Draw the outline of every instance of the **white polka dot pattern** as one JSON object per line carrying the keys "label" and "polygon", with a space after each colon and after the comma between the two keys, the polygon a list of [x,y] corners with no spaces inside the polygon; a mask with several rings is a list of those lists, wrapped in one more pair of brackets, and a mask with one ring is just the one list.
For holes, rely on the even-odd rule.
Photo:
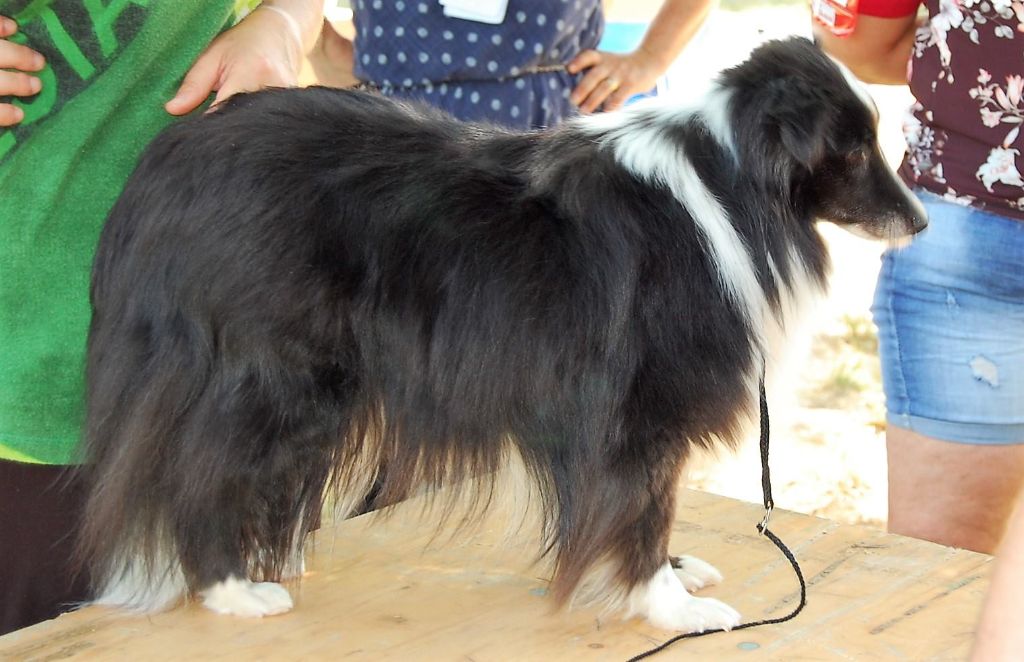
{"label": "white polka dot pattern", "polygon": [[562,69],[579,51],[596,47],[603,25],[599,0],[510,0],[504,23],[495,25],[444,16],[439,0],[355,0],[353,4],[357,35],[355,75],[376,85],[386,95],[426,101],[464,119],[493,121],[521,129],[551,125],[577,111],[567,98],[580,76],[571,76]]}

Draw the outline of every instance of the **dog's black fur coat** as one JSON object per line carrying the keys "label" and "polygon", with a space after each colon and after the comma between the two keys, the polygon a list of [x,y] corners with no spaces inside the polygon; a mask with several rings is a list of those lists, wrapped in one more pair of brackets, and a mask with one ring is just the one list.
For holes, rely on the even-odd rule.
{"label": "dog's black fur coat", "polygon": [[[379,475],[379,502],[392,503],[418,489],[497,471],[513,451],[521,456],[543,495],[556,596],[564,600],[594,564],[607,560],[625,591],[640,585],[665,563],[677,479],[690,447],[733,438],[754,403],[750,392],[761,362],[760,323],[722,285],[730,266],[718,264],[692,215],[666,182],[629,171],[603,131],[584,122],[526,136],[457,123],[440,114],[357,92],[310,89],[239,95],[212,114],[183,121],[164,132],[148,149],[103,230],[94,271],[88,362],[88,415],[85,450],[93,484],[82,543],[95,575],[115,583],[136,557],[155,575],[179,562],[193,592],[231,576],[276,579],[321,509],[326,486],[363,493]],[[875,235],[910,233],[923,223],[900,197],[876,149],[872,114],[831,63],[806,41],[794,40],[764,46],[749,62],[723,74],[734,153],[701,115],[634,111],[625,132],[659,128],[660,144],[684,153],[745,244],[769,317],[780,317],[784,296],[802,280],[823,285],[828,259],[813,222],[821,217],[862,226]],[[852,178],[863,189],[841,192]]]}

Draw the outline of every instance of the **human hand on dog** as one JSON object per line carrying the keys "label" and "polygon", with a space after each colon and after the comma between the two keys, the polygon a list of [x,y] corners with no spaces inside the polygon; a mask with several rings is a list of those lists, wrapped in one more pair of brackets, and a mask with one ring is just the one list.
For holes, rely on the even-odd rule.
{"label": "human hand on dog", "polygon": [[307,56],[318,82],[322,85],[338,88],[347,88],[355,86],[360,82],[354,73],[354,44],[352,40],[340,34],[330,22],[325,19],[321,33],[314,47]]}
{"label": "human hand on dog", "polygon": [[[303,56],[307,49],[307,42],[311,43],[322,22],[322,10],[310,9],[315,3],[308,0],[295,0],[290,3],[264,3],[234,27],[218,36],[200,56],[186,75],[174,98],[165,104],[166,111],[173,115],[183,115],[197,108],[215,90],[214,106],[238,92],[253,91],[266,87],[291,87],[296,85]],[[316,29],[310,37],[309,25],[315,22]]]}
{"label": "human hand on dog", "polygon": [[607,111],[618,109],[633,95],[652,90],[663,70],[659,63],[642,48],[628,54],[618,54],[594,50],[583,50],[566,68],[573,74],[586,70],[584,77],[572,92],[570,99],[584,113],[590,113],[602,107]]}
{"label": "human hand on dog", "polygon": [[[41,88],[40,79],[23,72],[32,72],[39,71],[45,67],[45,60],[41,54],[27,47],[13,42],[9,38],[18,32],[18,25],[11,19],[0,15],[0,97],[7,96],[27,97],[37,94]],[[0,103],[0,126],[12,126],[22,121],[25,112],[11,103]]]}

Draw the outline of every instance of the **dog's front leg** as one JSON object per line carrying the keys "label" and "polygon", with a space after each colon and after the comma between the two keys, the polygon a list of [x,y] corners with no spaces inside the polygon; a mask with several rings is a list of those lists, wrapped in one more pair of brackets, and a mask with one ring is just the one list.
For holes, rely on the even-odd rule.
{"label": "dog's front leg", "polygon": [[[700,632],[717,629],[729,630],[740,624],[740,615],[735,609],[716,599],[693,596],[688,592],[687,579],[693,580],[695,576],[685,573],[681,576],[674,571],[670,563],[666,562],[646,581],[633,588],[630,594],[628,610],[630,614],[643,616],[654,625],[662,629],[684,632]],[[711,566],[702,561],[694,559],[710,570],[710,574],[720,579],[721,575]],[[697,582],[703,584],[707,579],[699,578]]]}
{"label": "dog's front leg", "polygon": [[694,596],[690,592],[722,581],[722,574],[711,565],[693,556],[669,557],[668,543],[675,507],[676,480],[659,486],[659,479],[655,476],[648,488],[648,505],[625,535],[631,541],[621,549],[634,550],[635,557],[623,557],[622,562],[632,567],[624,570],[632,581],[628,596],[627,613],[644,617],[655,626],[671,631],[694,632],[716,629],[729,630],[740,623],[740,615],[736,610],[719,600]]}
{"label": "dog's front leg", "polygon": [[671,563],[668,548],[675,508],[675,499],[684,452],[673,435],[666,433],[661,445],[649,437],[614,457],[604,459],[588,469],[585,491],[573,500],[574,511],[561,517],[560,549],[555,584],[556,593],[578,583],[573,593],[575,603],[599,603],[624,609],[626,617],[639,616],[666,630],[688,632],[733,628],[740,623],[740,616],[734,609],[716,599],[693,596],[689,592],[722,580],[720,573],[710,565],[693,557],[682,557],[678,573]]}

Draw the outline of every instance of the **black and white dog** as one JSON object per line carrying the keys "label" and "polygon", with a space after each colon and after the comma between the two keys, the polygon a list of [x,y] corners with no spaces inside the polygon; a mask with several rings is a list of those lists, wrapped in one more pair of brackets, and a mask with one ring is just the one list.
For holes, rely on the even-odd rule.
{"label": "black and white dog", "polygon": [[295,566],[331,486],[343,514],[376,487],[377,503],[394,503],[416,491],[464,482],[486,490],[487,478],[513,460],[525,469],[543,506],[543,530],[555,599],[565,601],[598,576],[605,598],[667,630],[733,627],[740,616],[719,601],[691,596],[686,590],[720,578],[712,567],[691,558],[680,576],[667,564],[677,482],[691,448],[731,441],[756,407],[756,386],[769,331],[780,326],[797,291],[823,287],[829,260],[815,225],[822,218],[883,240],[909,236],[925,226],[924,210],[888,168],[877,147],[875,106],[848,74],[805,39],[763,45],[748,61],[723,73],[698,106],[638,105],[622,112],[574,120],[552,131],[516,135],[362,93],[318,89],[269,91],[236,97],[217,112],[173,125],[149,147],[103,230],[94,269],[88,360],[88,415],[84,451],[92,481],[82,542],[101,603],[147,610],[165,608],[189,593],[217,612],[259,616],[289,610],[293,601],[279,582]]}

